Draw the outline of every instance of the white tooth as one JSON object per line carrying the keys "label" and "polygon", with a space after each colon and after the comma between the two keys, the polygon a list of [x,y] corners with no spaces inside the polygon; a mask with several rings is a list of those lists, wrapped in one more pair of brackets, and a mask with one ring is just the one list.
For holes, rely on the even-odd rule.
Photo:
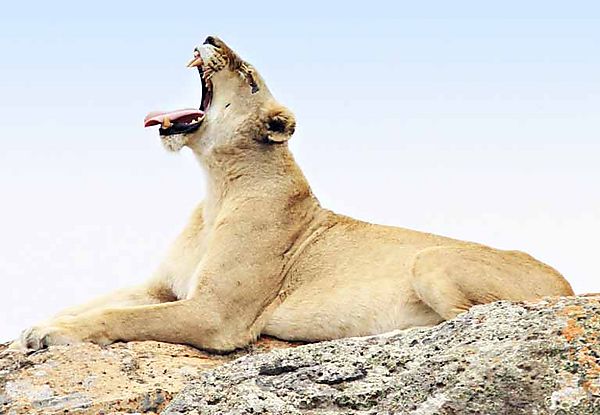
{"label": "white tooth", "polygon": [[164,129],[169,128],[172,124],[168,116],[165,116],[163,119],[162,124],[162,128]]}
{"label": "white tooth", "polygon": [[202,66],[203,64],[203,62],[201,58],[200,57],[196,57],[194,58],[188,62],[186,66],[189,67],[193,67]]}

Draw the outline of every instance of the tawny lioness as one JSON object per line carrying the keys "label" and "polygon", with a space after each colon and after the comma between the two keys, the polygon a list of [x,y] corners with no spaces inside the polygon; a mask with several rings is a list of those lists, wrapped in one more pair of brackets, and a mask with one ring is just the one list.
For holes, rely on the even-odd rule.
{"label": "tawny lioness", "polygon": [[531,300],[546,296],[573,295],[571,287],[557,271],[521,252],[496,250],[485,246],[401,228],[375,225],[333,213],[321,207],[286,145],[295,130],[295,119],[291,112],[276,102],[258,72],[216,37],[209,37],[195,51],[194,59],[188,64],[200,71],[203,94],[201,108],[149,114],[145,121],[147,126],[159,124],[163,144],[173,152],[187,146],[193,151],[207,175],[208,193],[152,278],[142,286],[119,291],[82,306],[69,309],[50,320],[24,332],[19,343],[29,349],[39,349],[50,345],[85,341],[106,344],[116,341],[149,340],[191,344],[200,348],[227,351],[246,345],[265,333],[282,339],[312,341],[374,334],[407,327],[433,325],[461,313],[473,305],[499,300]]}

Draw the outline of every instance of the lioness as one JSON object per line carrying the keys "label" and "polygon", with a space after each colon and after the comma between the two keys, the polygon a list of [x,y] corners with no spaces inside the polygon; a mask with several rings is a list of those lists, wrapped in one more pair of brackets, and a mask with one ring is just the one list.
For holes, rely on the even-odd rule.
{"label": "lioness", "polygon": [[287,340],[317,341],[350,336],[362,336],[411,327],[433,325],[453,317],[474,305],[500,300],[531,300],[546,296],[574,295],[570,285],[557,271],[522,252],[498,250],[477,244],[400,228],[375,225],[333,213],[321,207],[286,144],[296,129],[294,115],[275,100],[258,72],[217,37],[209,37],[197,49],[189,66],[199,69],[203,94],[200,108],[149,114],[145,121],[146,126],[161,124],[160,135],[166,148],[175,152],[185,146],[191,149],[206,172],[208,184],[206,199],[199,205],[153,277],[142,286],[116,292],[85,305],[69,309],[45,323],[23,332],[19,344],[34,351],[51,345],[88,341],[104,345],[117,341],[148,340],[190,344],[199,348],[223,352],[245,346],[263,334]]}

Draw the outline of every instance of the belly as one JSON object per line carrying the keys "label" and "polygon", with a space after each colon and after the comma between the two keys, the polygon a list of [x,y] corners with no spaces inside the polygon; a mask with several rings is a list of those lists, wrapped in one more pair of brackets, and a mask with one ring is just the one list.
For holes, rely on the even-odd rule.
{"label": "belly", "polygon": [[431,326],[444,320],[430,308],[419,300],[405,281],[396,277],[373,282],[367,279],[353,283],[328,280],[321,283],[314,283],[298,288],[274,311],[264,328],[263,333],[287,340],[317,341],[377,334],[399,329],[420,326]]}

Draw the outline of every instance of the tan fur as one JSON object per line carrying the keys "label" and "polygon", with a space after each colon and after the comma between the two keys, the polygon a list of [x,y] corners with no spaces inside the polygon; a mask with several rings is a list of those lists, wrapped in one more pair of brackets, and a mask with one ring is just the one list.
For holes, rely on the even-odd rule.
{"label": "tan fur", "polygon": [[153,340],[189,344],[206,349],[226,351],[247,345],[263,333],[283,339],[312,341],[374,334],[407,327],[432,325],[460,314],[473,305],[498,300],[531,300],[544,296],[573,295],[570,286],[557,271],[520,252],[502,251],[476,244],[400,228],[372,225],[322,209],[285,144],[296,128],[293,115],[275,101],[259,74],[218,39],[211,39],[216,47],[205,45],[199,48],[214,86],[213,102],[200,128],[192,134],[164,138],[166,147],[175,150],[184,145],[192,149],[206,173],[209,191],[153,277],[144,286],[119,292],[66,312],[23,333],[21,345],[34,350],[54,344],[88,341],[105,344],[120,340]]}

